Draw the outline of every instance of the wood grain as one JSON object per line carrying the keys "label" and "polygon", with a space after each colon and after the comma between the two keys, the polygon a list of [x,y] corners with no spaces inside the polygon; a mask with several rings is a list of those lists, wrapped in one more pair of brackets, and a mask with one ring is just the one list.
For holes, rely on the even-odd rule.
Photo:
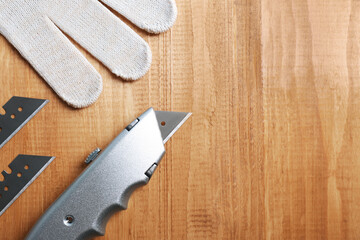
{"label": "wood grain", "polygon": [[0,239],[22,239],[45,210],[84,169],[83,159],[96,147],[104,148],[126,125],[150,106],[156,109],[193,112],[193,116],[167,144],[167,153],[150,184],[136,191],[130,201],[128,210],[116,214],[108,223],[106,236],[99,239],[360,239],[360,37],[360,2],[355,0],[306,1],[300,0],[223,0],[177,0],[179,15],[176,25],[167,34],[149,35],[132,26],[151,46],[153,53],[153,64],[148,74],[137,82],[129,83],[117,78],[81,48],[79,48],[103,76],[104,90],[98,102],[89,108],[77,110],[67,107],[4,38],[0,38],[0,103],[4,104],[13,95],[50,99],[50,103],[0,151],[0,169],[4,169],[18,153],[57,156],[56,160],[45,171],[0,218]]}
{"label": "wood grain", "polygon": [[265,179],[266,237],[272,239],[359,239],[359,212],[360,184],[358,174],[360,169],[359,154],[359,61],[359,1],[262,1],[262,63],[264,88],[265,160]]}

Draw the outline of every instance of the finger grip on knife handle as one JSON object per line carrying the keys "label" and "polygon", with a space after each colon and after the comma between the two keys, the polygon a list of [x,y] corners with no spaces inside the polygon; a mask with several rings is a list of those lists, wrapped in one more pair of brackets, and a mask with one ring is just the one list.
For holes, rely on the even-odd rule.
{"label": "finger grip on knife handle", "polygon": [[124,130],[89,166],[80,176],[54,203],[45,213],[38,222],[27,237],[28,240],[43,240],[47,239],[56,240],[88,239],[98,235],[104,235],[106,224],[111,216],[116,212],[127,208],[128,201],[133,191],[139,187],[144,185],[149,181],[149,177],[145,174],[154,163],[158,165],[165,152],[163,142],[154,111],[151,109],[139,117],[139,122],[130,131]]}

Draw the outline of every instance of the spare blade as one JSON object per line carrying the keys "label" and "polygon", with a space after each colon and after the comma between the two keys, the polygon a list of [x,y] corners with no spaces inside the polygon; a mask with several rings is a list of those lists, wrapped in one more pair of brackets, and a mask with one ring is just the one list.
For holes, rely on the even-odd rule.
{"label": "spare blade", "polygon": [[32,118],[48,103],[48,100],[30,98],[16,97],[12,97],[3,107],[6,112],[3,116],[0,113],[0,149]]}
{"label": "spare blade", "polygon": [[13,203],[40,174],[56,157],[35,156],[25,155],[19,155],[10,163],[9,168],[13,171],[9,174],[3,170],[2,174],[4,177],[4,181],[0,182],[0,216],[4,213],[7,208]]}
{"label": "spare blade", "polygon": [[162,135],[164,145],[172,136],[185,122],[191,115],[193,113],[179,112],[160,111],[156,111],[156,115],[161,133]]}

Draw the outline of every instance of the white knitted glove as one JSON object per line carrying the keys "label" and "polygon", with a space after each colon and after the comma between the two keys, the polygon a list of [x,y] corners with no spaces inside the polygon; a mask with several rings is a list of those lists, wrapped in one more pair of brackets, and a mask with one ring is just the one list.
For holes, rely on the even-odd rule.
{"label": "white knitted glove", "polygon": [[[130,28],[113,14],[97,0],[0,0],[0,34],[7,38],[20,53],[36,70],[62,99],[72,106],[78,108],[85,107],[95,102],[102,90],[102,80],[99,74],[79,51],[59,29],[66,33],[105,65],[116,75],[128,80],[134,80],[143,76],[149,69],[151,62],[151,52],[147,43]],[[168,30],[175,22],[177,11],[174,0],[100,0],[105,4],[117,11],[139,27],[149,32],[158,33]]]}

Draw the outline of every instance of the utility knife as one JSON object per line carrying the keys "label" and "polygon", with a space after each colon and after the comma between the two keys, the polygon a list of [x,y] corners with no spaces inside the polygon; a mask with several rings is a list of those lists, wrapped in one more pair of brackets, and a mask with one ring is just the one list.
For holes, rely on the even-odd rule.
{"label": "utility knife", "polygon": [[113,141],[106,149],[100,152],[98,150],[92,153],[87,160],[90,164],[84,171],[60,197],[54,202],[35,225],[26,238],[28,240],[71,240],[90,239],[96,236],[101,236],[105,234],[106,225],[109,219],[115,212],[126,209],[130,196],[135,189],[148,183],[159,163],[165,153],[164,145],[189,117],[192,113],[171,112],[155,111],[150,108],[126,127]]}

